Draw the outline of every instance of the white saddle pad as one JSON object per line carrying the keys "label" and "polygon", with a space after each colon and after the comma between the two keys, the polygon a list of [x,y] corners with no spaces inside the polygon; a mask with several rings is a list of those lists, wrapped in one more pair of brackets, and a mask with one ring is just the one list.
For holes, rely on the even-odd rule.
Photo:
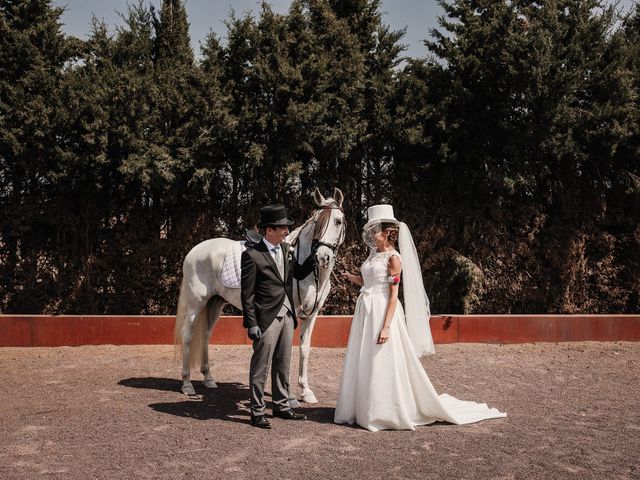
{"label": "white saddle pad", "polygon": [[244,240],[238,242],[234,242],[227,250],[224,258],[221,277],[223,285],[228,288],[241,288],[241,254],[246,249]]}

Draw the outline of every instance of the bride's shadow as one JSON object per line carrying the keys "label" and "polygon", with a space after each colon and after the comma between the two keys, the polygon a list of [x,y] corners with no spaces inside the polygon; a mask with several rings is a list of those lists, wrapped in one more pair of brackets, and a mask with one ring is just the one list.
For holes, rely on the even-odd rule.
{"label": "bride's shadow", "polygon": [[[208,389],[202,386],[201,382],[193,381],[194,386],[198,395],[189,397],[185,396],[185,401],[157,403],[149,404],[149,407],[158,412],[199,420],[218,419],[233,422],[250,424],[249,395],[249,387],[238,382],[218,383],[218,387],[214,389]],[[132,378],[121,380],[118,384],[126,387],[179,392],[182,385],[181,381],[174,379],[150,377]],[[333,423],[333,408],[324,407],[304,407],[296,410],[307,415],[309,420],[319,423]],[[265,397],[270,398],[268,392]],[[268,403],[267,408],[271,408]]]}

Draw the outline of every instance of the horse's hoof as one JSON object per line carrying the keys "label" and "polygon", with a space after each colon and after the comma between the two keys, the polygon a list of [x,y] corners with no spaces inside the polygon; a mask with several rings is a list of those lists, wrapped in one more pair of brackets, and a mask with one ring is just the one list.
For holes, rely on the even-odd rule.
{"label": "horse's hoof", "polygon": [[181,389],[182,393],[186,395],[192,396],[196,395],[196,393],[192,385],[183,385]]}
{"label": "horse's hoof", "polygon": [[310,404],[314,404],[318,403],[318,401],[315,395],[311,392],[309,393],[303,394],[302,397],[303,402]]}
{"label": "horse's hoof", "polygon": [[300,408],[301,406],[298,400],[294,398],[290,399],[289,398],[289,402],[290,408],[294,409]]}
{"label": "horse's hoof", "polygon": [[213,379],[211,379],[209,380],[203,381],[204,388],[205,387],[210,389],[214,389],[218,387],[216,383]]}

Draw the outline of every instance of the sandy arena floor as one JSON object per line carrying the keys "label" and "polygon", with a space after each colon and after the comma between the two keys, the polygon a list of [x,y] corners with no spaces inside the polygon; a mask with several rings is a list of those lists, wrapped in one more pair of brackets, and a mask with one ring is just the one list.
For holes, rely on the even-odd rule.
{"label": "sandy arena floor", "polygon": [[251,348],[244,346],[210,346],[212,366],[220,388],[206,392],[197,381],[198,399],[189,399],[179,392],[178,365],[173,359],[173,346],[105,346],[49,348],[0,348],[0,479],[184,479],[239,478],[313,479],[328,478],[566,479],[639,479],[640,473],[640,343],[583,343],[508,345],[455,344],[437,346],[437,355],[422,361],[437,391],[465,399],[485,402],[507,412],[509,417],[465,426],[438,424],[418,428],[415,432],[369,432],[361,429],[334,425],[332,419],[344,349],[313,349],[310,376],[319,404],[302,406],[310,419],[304,423],[272,419],[274,430],[265,431],[250,427],[247,406],[247,374]]}

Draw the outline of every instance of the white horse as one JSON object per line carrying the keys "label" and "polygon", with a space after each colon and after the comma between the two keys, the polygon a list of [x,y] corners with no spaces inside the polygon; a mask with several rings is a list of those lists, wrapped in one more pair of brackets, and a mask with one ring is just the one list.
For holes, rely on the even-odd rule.
{"label": "white horse", "polygon": [[[175,327],[175,342],[182,350],[182,392],[188,395],[196,395],[190,379],[191,369],[199,367],[204,376],[203,385],[208,388],[217,388],[210,371],[208,353],[208,345],[212,330],[220,316],[223,307],[227,302],[241,310],[240,288],[229,288],[223,285],[221,275],[225,255],[235,241],[223,237],[204,241],[195,246],[185,257]],[[301,333],[298,383],[302,390],[301,399],[308,403],[317,403],[317,399],[308,384],[308,363],[311,346],[311,336],[316,318],[330,291],[330,276],[334,266],[336,251],[344,240],[345,228],[344,214],[342,209],[343,193],[335,187],[333,198],[324,198],[316,187],[314,194],[315,203],[319,207],[305,223],[287,236],[286,240],[294,249],[298,263],[302,264],[309,255],[315,254],[315,271],[300,282],[294,278],[294,300]],[[299,406],[297,399],[290,395],[291,406]]]}

